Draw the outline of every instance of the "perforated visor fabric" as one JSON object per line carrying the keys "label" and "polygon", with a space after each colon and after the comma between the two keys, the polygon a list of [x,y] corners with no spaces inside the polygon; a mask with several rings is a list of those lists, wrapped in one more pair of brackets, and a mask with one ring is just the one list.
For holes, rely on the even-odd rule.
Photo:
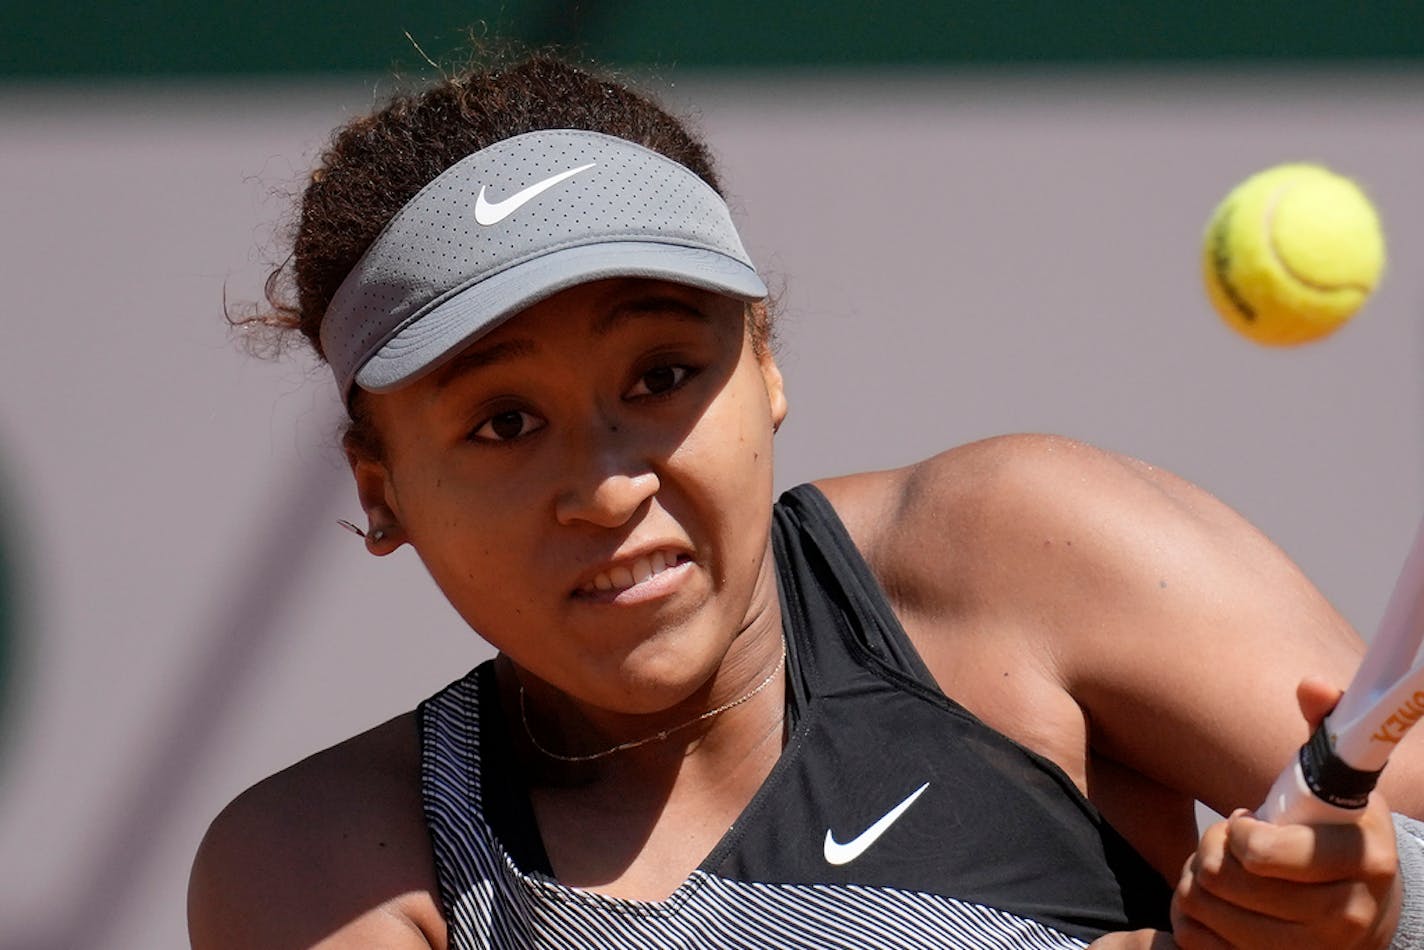
{"label": "perforated visor fabric", "polygon": [[767,293],[742,244],[723,201],[712,188],[685,167],[632,142],[592,132],[553,129],[514,137],[468,156],[432,181],[396,214],[340,287],[323,322],[321,342],[344,395],[353,383],[372,391],[388,391],[415,380],[518,311],[563,289],[586,281],[622,276],[664,279],[754,301]]}
{"label": "perforated visor fabric", "polygon": [[702,249],[638,242],[578,246],[548,254],[478,282],[430,310],[387,342],[357,373],[356,384],[375,393],[394,389],[421,374],[431,371],[456,354],[473,339],[519,311],[570,286],[607,277],[640,277],[668,280],[749,299],[766,296],[758,280],[744,268],[721,255]]}

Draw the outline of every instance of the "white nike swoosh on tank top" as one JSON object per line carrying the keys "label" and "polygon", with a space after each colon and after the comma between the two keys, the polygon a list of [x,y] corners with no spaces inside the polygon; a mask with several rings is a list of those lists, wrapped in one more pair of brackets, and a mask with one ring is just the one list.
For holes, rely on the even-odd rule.
{"label": "white nike swoosh on tank top", "polygon": [[594,162],[570,169],[535,183],[498,202],[490,202],[486,198],[483,184],[476,198],[474,213],[476,222],[483,226],[491,226],[498,223],[527,203],[549,189],[598,164]]}
{"label": "white nike swoosh on tank top", "polygon": [[929,786],[927,781],[858,836],[843,844],[836,841],[831,830],[827,830],[823,847],[824,858],[831,865],[844,865],[856,859],[872,845],[892,826]]}

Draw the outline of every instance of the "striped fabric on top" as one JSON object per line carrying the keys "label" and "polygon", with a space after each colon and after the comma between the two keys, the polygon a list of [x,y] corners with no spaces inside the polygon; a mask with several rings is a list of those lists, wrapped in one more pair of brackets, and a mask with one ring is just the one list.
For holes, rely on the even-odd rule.
{"label": "striped fabric on top", "polygon": [[1031,920],[954,898],[892,888],[853,885],[767,883],[732,880],[697,870],[666,901],[648,902],[615,898],[562,885],[546,876],[521,872],[491,829],[482,806],[480,788],[479,680],[474,672],[424,703],[421,710],[425,810],[432,837],[452,949],[555,947],[600,948],[983,948],[987,950],[1050,950],[1085,947],[1087,943]]}

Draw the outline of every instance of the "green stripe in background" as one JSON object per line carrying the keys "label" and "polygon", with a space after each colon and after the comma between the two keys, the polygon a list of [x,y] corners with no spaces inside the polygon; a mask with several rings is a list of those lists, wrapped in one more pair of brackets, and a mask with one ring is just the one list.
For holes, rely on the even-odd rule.
{"label": "green stripe in background", "polygon": [[423,0],[395,3],[283,0],[201,3],[143,0],[126,3],[32,3],[0,4],[0,78],[23,79],[318,73],[338,71],[387,72],[397,65],[417,72],[424,65],[403,34],[407,32],[442,63],[463,46],[462,33],[469,26],[532,43],[564,42],[603,62],[684,67],[920,66],[1261,61],[1404,61],[1424,59],[1424,11],[1418,3],[1341,3],[1337,0],[1168,2],[1132,4],[1102,0],[1037,0],[1033,2],[925,2],[846,0],[781,4],[755,0],[582,0],[506,0],[500,3]]}

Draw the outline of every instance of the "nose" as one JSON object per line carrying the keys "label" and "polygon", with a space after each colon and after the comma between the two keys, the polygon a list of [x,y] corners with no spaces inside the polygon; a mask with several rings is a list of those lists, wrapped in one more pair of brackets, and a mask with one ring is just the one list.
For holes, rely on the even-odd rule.
{"label": "nose", "polygon": [[554,502],[559,523],[568,525],[583,523],[608,528],[618,527],[627,523],[643,505],[660,490],[660,480],[643,459],[634,461],[637,454],[626,435],[620,437],[616,426],[602,426],[600,432],[586,432],[582,447],[569,453],[564,485]]}
{"label": "nose", "polygon": [[558,521],[562,524],[585,523],[608,528],[618,527],[628,522],[647,500],[656,494],[660,486],[657,475],[651,471],[637,474],[609,474],[583,489],[572,489],[562,492],[556,504]]}

